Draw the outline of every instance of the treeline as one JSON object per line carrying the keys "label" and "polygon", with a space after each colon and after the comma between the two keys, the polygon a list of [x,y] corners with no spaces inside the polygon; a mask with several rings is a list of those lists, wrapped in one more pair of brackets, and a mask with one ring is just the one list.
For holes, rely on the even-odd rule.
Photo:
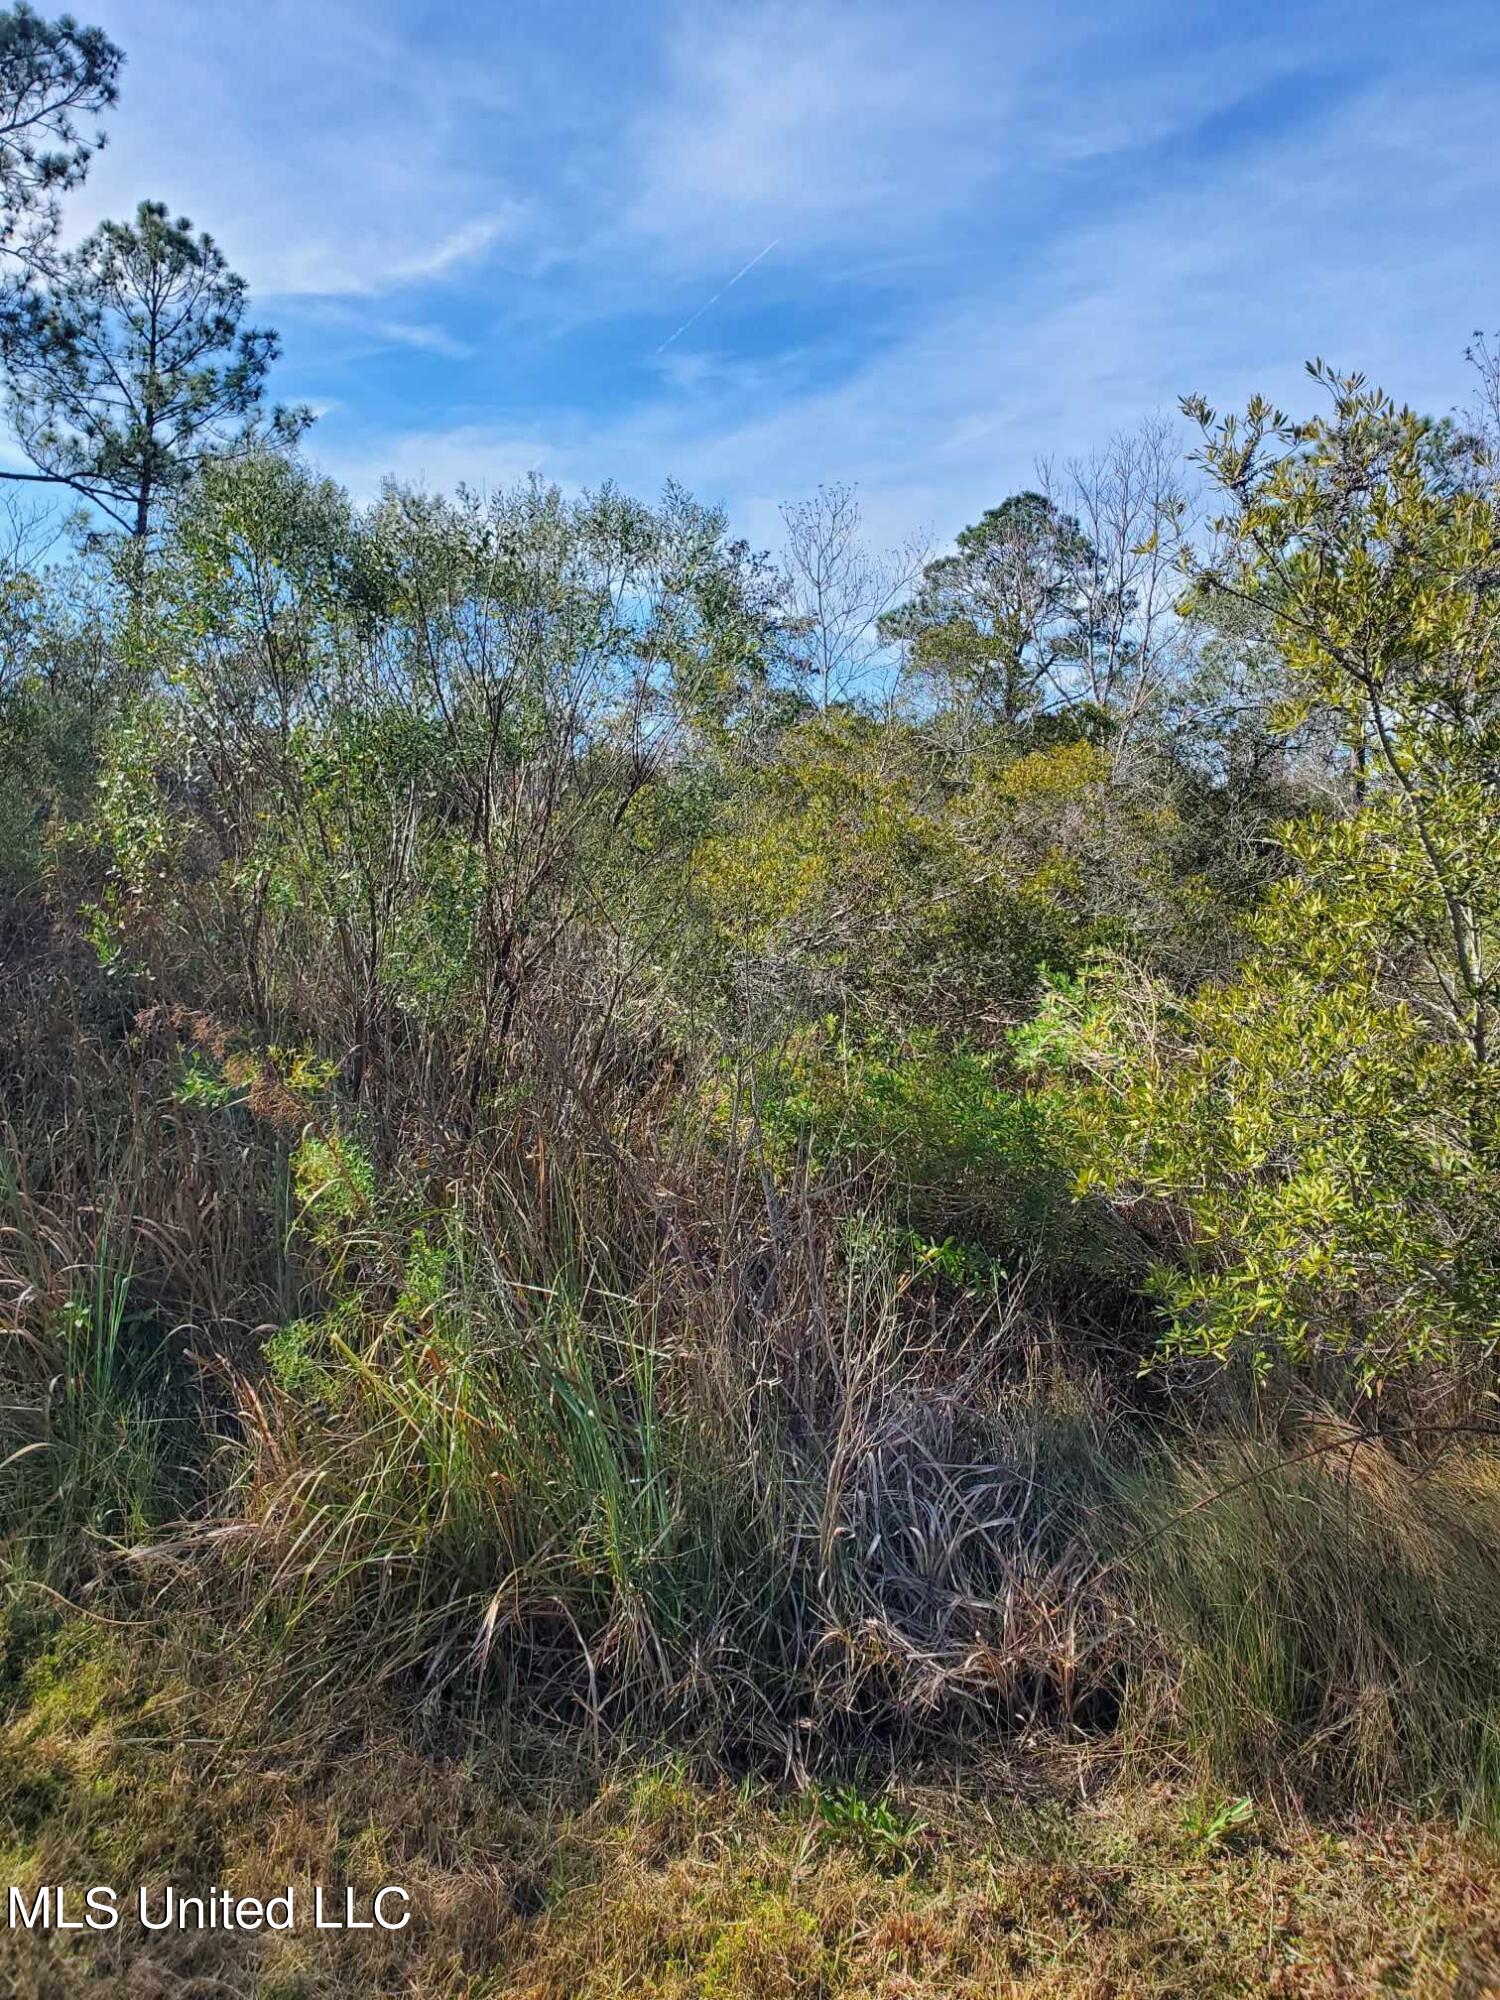
{"label": "treeline", "polygon": [[[1485,1353],[1495,1327],[1495,498],[1481,434],[1419,419],[1351,380],[1322,375],[1331,413],[1301,424],[1256,405],[1240,425],[1202,411],[1199,463],[1224,512],[1194,528],[1162,433],[1122,441],[1072,476],[1071,509],[1036,491],[1005,501],[935,561],[882,564],[860,548],[851,496],[835,488],[788,512],[792,559],[780,570],[679,491],[652,507],[608,491],[575,501],[539,484],[486,503],[393,490],[367,510],[290,457],[265,450],[211,462],[173,498],[148,546],[103,542],[75,565],[13,574],[6,685],[8,877],[80,918],[110,975],[283,1050],[304,1048],[395,1159],[411,1135],[468,1135],[535,1059],[528,1028],[547,1013],[551,1070],[595,1091],[718,1057],[731,1077],[754,1059],[754,1118],[786,1149],[895,1159],[945,1234],[1012,1201],[981,1189],[1004,1155],[997,1116],[1051,1155],[1124,1217],[1146,1206],[1174,1219],[1144,1232],[1173,1342],[1210,1353],[1343,1354],[1380,1377],[1416,1358]],[[1057,1229],[1084,1228],[1071,1196],[1052,1204]]]}

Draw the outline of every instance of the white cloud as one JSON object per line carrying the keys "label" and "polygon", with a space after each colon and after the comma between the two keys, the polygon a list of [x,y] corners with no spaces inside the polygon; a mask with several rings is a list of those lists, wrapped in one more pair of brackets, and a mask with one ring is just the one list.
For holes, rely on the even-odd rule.
{"label": "white cloud", "polygon": [[498,219],[479,219],[429,244],[410,237],[398,247],[386,235],[362,230],[357,225],[257,249],[253,231],[238,232],[243,249],[238,251],[228,231],[223,232],[224,244],[236,264],[245,270],[257,295],[270,298],[375,298],[450,275],[465,264],[476,263],[505,235],[505,224]]}
{"label": "white cloud", "polygon": [[83,191],[69,205],[70,229],[79,234],[103,215],[128,213],[142,197],[162,199],[212,232],[258,296],[366,295],[451,275],[518,230],[525,206],[490,163],[491,141],[513,112],[512,85],[496,67],[463,58],[461,47],[414,34],[377,0],[266,0],[255,8],[182,7],[179,0],[117,0],[107,26],[128,52],[119,108]]}
{"label": "white cloud", "polygon": [[478,217],[447,233],[428,248],[397,262],[389,268],[388,277],[391,282],[407,283],[440,276],[479,258],[499,240],[513,224],[517,211],[513,209],[510,214]]}
{"label": "white cloud", "polygon": [[832,477],[858,481],[870,532],[892,541],[929,526],[943,536],[1028,478],[1038,457],[1085,450],[1113,429],[1174,408],[1178,394],[1200,388],[1224,406],[1260,387],[1300,408],[1310,400],[1301,362],[1315,352],[1368,372],[1427,407],[1441,408],[1463,394],[1462,343],[1485,302],[1476,294],[1474,258],[1500,179],[1483,139],[1491,109],[1485,88],[1420,87],[1410,78],[1399,88],[1373,83],[1295,134],[1163,183],[1107,213],[1088,211],[1037,248],[1023,270],[984,277],[910,315],[903,331],[832,380],[815,381],[801,354],[736,358],[685,345],[661,357],[652,390],[612,413],[561,409],[539,418],[428,426],[346,445],[327,439],[331,465],[368,491],[381,468],[438,485],[503,483],[533,468],[575,487],[608,478],[648,495],[669,475],[730,506],[738,525],[761,541],[777,539],[777,505]]}
{"label": "white cloud", "polygon": [[748,244],[749,235],[796,234],[804,247],[858,225],[905,223],[914,204],[925,212],[964,198],[983,163],[979,148],[984,124],[1005,114],[1007,91],[992,42],[984,47],[957,11],[950,35],[914,38],[896,10],[829,10],[771,2],[727,18],[698,9],[682,16],[672,47],[665,99],[642,108],[630,132],[640,179],[625,214],[628,228],[695,252],[700,242]]}
{"label": "white cloud", "polygon": [[472,357],[475,350],[471,344],[461,340],[439,325],[383,319],[375,322],[372,330],[378,338],[396,345],[434,354],[450,360],[466,360]]}
{"label": "white cloud", "polygon": [[748,251],[778,233],[806,254],[853,250],[863,257],[926,254],[951,226],[992,226],[1040,170],[1124,154],[1158,143],[1233,102],[1256,83],[1292,71],[1308,37],[1290,22],[1238,49],[1233,64],[1183,33],[1180,5],[1144,0],[1125,17],[1106,6],[1043,9],[986,0],[934,9],[888,0],[847,7],[795,0],[754,0],[728,17],[715,9],[683,8],[670,42],[665,87],[636,115],[626,135],[636,162],[624,223],[662,256],[697,260]]}

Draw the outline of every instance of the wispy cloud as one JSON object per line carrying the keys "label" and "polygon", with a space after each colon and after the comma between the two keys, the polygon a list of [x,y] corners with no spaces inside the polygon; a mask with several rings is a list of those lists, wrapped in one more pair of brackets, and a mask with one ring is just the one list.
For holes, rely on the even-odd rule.
{"label": "wispy cloud", "polygon": [[101,0],[108,27],[128,52],[121,102],[109,139],[70,213],[76,230],[102,215],[126,212],[143,196],[163,199],[212,231],[261,296],[359,296],[440,277],[476,260],[516,226],[525,206],[485,157],[493,134],[512,112],[512,90],[504,69],[464,60],[459,46],[429,35],[381,0],[265,0],[255,10],[198,8],[185,0]]}
{"label": "wispy cloud", "polygon": [[381,340],[456,361],[468,360],[475,354],[473,344],[459,339],[439,325],[383,319],[374,323],[374,332]]}
{"label": "wispy cloud", "polygon": [[1195,387],[1226,403],[1255,385],[1299,397],[1301,359],[1321,351],[1431,405],[1460,396],[1464,336],[1495,313],[1485,256],[1500,192],[1491,128],[1500,21],[1480,0],[1435,0],[1421,13],[1381,0],[1351,12],[1327,0],[1272,18],[1246,0],[1191,14],[1178,0],[1144,0],[1126,16],[1103,0],[1040,12],[1017,1],[749,0],[731,13],[660,0],[559,10],[533,0],[449,22],[404,0],[271,0],[261,13],[188,9],[188,0],[118,0],[108,24],[133,57],[114,136],[86,190],[97,213],[158,193],[211,227],[286,336],[288,391],[332,405],[312,448],[368,491],[385,469],[437,483],[504,481],[531,467],[580,485],[608,476],[649,491],[673,474],[730,503],[750,531],[770,536],[777,503],[832,475],[860,481],[867,519],[895,535],[927,522],[944,534],[1028,474],[1039,452],[1065,453]]}
{"label": "wispy cloud", "polygon": [[402,258],[387,266],[382,275],[383,284],[406,284],[444,276],[458,267],[478,260],[515,225],[519,211],[514,209],[509,214],[478,217],[447,233],[428,248]]}

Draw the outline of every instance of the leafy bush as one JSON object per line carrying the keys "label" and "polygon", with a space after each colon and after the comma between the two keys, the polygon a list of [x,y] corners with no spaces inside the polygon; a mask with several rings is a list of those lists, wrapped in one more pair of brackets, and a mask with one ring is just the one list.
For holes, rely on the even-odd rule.
{"label": "leafy bush", "polygon": [[774,1158],[784,1165],[805,1156],[819,1169],[867,1174],[893,1195],[902,1213],[918,1228],[984,1234],[998,1244],[1035,1247],[1043,1238],[1060,1238],[1069,1210],[1064,1176],[1053,1154],[1046,1102],[1016,1085],[1003,1054],[945,1042],[935,1031],[914,1031],[900,1038],[874,1033],[857,1040],[831,1022],[796,1036],[779,1056],[756,1066],[754,1092],[756,1124]]}

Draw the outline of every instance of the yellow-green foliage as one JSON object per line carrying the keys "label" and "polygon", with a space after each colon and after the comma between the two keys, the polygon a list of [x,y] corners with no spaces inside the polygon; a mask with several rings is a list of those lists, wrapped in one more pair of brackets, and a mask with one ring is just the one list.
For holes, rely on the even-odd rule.
{"label": "yellow-green foliage", "polygon": [[1492,582],[1500,525],[1490,492],[1451,478],[1434,428],[1361,385],[1314,368],[1335,397],[1333,417],[1299,425],[1257,401],[1240,424],[1193,405],[1208,437],[1203,459],[1225,495],[1225,556],[1198,576],[1201,596],[1251,602],[1276,635],[1289,680],[1284,722],[1321,710],[1343,730],[1355,783],[1351,810],[1313,814],[1281,835],[1289,872],[1251,925],[1251,951],[1234,978],[1185,994],[1120,965],[1097,972],[1085,993],[1057,991],[1029,1046],[1072,1063],[1084,1079],[1070,1096],[1080,1187],[1175,1209],[1187,1227],[1181,1252],[1158,1259],[1153,1277],[1179,1345],[1224,1356],[1240,1341],[1259,1351],[1352,1350],[1369,1375],[1468,1348],[1488,1350],[1500,1335],[1500,1083],[1493,1032],[1500,991],[1500,618]]}
{"label": "yellow-green foliage", "polygon": [[1183,1213],[1188,1240],[1154,1265],[1153,1285],[1170,1313],[1173,1344],[1223,1356],[1238,1342],[1303,1358],[1313,1349],[1354,1350],[1363,1368],[1376,1373],[1450,1353],[1456,1343],[1489,1344],[1500,1332],[1500,1259],[1493,1227],[1500,1187],[1495,1141],[1500,1103],[1495,1075],[1460,1045],[1435,1039],[1408,1008],[1354,983],[1329,980],[1268,940],[1237,979],[1184,997],[1121,966],[1099,968],[1083,989],[1057,990],[1029,1045],[1073,1065],[1077,1080],[1059,1095],[1060,1116],[1071,1126],[1079,1189],[1133,1201],[1147,1198]]}
{"label": "yellow-green foliage", "polygon": [[1092,944],[1121,940],[1147,912],[1171,915],[1165,856],[1176,828],[1170,810],[1114,794],[1104,753],[1081,737],[1022,752],[1000,741],[976,753],[961,771],[950,770],[915,730],[835,714],[788,732],[775,759],[732,795],[692,858],[698,902],[720,941],[720,953],[760,960],[792,992],[838,1001],[877,1019],[974,1025],[976,1012],[988,1011],[992,1027],[1029,1002],[1039,966],[1072,967]]}
{"label": "yellow-green foliage", "polygon": [[[901,1038],[873,1032],[857,1040],[829,1021],[797,1032],[777,1054],[756,1065],[753,1092],[745,1101],[774,1162],[783,1169],[806,1157],[817,1170],[832,1165],[870,1172],[896,1195],[906,1214],[923,1227],[975,1229],[1009,1246],[1034,1241],[1058,1221],[1066,1205],[1062,1175],[1054,1164],[1044,1102],[1017,1085],[1004,1055],[961,1042],[950,1046],[932,1030],[913,1030]],[[726,1086],[715,1095],[721,1116],[732,1101]]]}
{"label": "yellow-green foliage", "polygon": [[1379,925],[1378,950],[1402,959],[1403,987],[1488,1061],[1500,984],[1500,812],[1496,812],[1496,772],[1500,767],[1500,603],[1492,583],[1500,536],[1492,466],[1483,480],[1457,478],[1433,423],[1318,363],[1310,372],[1332,395],[1332,415],[1297,424],[1261,399],[1221,424],[1200,400],[1188,405],[1205,430],[1204,462],[1223,493],[1225,555],[1198,576],[1204,598],[1228,595],[1253,603],[1275,637],[1290,682],[1280,718],[1286,727],[1319,709],[1340,723],[1361,781],[1356,837],[1342,841],[1327,828],[1316,845],[1336,925],[1355,935]]}

